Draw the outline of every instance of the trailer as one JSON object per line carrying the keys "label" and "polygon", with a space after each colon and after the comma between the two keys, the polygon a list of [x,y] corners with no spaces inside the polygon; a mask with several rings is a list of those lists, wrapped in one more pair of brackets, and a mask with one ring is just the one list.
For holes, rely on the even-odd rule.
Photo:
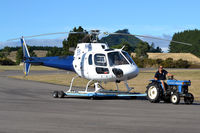
{"label": "trailer", "polygon": [[90,92],[78,91],[70,92],[58,91],[54,91],[53,93],[53,97],[56,98],[72,97],[84,97],[92,99],[99,98],[125,98],[140,97],[146,97],[147,95],[145,92],[144,94],[140,93],[124,92],[112,91],[96,92]]}
{"label": "trailer", "polygon": [[[94,88],[92,90],[94,91],[90,91],[89,89],[90,83],[89,81],[86,87],[83,91],[81,91],[77,89],[72,89],[73,78],[70,86],[68,90],[64,92],[65,91],[54,91],[53,93],[53,97],[56,98],[73,97],[85,97],[93,99],[98,98],[123,98],[140,97],[145,97],[148,95],[145,93],[143,94],[130,91],[132,90],[131,88],[127,88],[128,91],[124,92],[125,91],[120,91],[117,84],[116,83],[117,90],[107,90],[102,87],[101,84],[97,83],[94,83]],[[126,87],[128,87],[127,85]]]}

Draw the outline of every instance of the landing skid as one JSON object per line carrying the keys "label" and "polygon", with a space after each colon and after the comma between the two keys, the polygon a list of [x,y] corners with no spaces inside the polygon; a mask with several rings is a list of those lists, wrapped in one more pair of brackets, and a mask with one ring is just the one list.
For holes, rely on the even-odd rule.
{"label": "landing skid", "polygon": [[[79,76],[74,76],[76,77],[73,77],[71,82],[69,90],[65,91],[67,92],[60,91],[56,91],[55,90],[53,94],[54,98],[60,97],[58,98],[62,98],[59,94],[63,94],[64,92],[64,96],[79,97],[97,98],[99,97],[103,98],[101,97],[145,97],[147,96],[146,93],[142,94],[141,93],[137,93],[129,92],[133,89],[131,88],[129,88],[127,83],[125,80],[125,86],[127,87],[127,91],[125,92],[119,91],[119,89],[117,84],[116,82],[116,86],[117,90],[106,90],[100,85],[102,84],[98,82],[94,83],[94,91],[88,91],[89,86],[90,86],[93,81],[93,80],[88,81],[88,82],[84,91],[73,90],[72,87],[74,80]],[[55,92],[58,93],[58,94],[55,94]],[[55,97],[56,96],[58,97]]]}

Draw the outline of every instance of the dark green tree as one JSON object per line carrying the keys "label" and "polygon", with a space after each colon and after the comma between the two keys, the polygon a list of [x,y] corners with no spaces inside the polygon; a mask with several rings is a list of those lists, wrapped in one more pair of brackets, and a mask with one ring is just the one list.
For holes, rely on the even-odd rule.
{"label": "dark green tree", "polygon": [[136,56],[138,58],[148,58],[147,52],[149,51],[150,47],[148,43],[146,42],[141,41],[141,42],[138,43],[135,50]]}
{"label": "dark green tree", "polygon": [[162,53],[162,49],[159,47],[157,46],[155,49],[155,44],[153,42],[150,46],[149,51],[147,52],[156,53]]}
{"label": "dark green tree", "polygon": [[174,68],[175,66],[174,67],[174,62],[172,58],[167,58],[163,63],[162,65],[167,68]]}
{"label": "dark green tree", "polygon": [[7,46],[5,47],[3,47],[5,48],[0,51],[2,51],[2,55],[6,57],[7,56],[8,56],[11,51],[11,48]]}
{"label": "dark green tree", "polygon": [[4,58],[5,57],[5,53],[4,52],[0,52],[0,58]]}
{"label": "dark green tree", "polygon": [[110,48],[115,48],[113,49],[117,48],[115,49],[120,49],[124,46],[123,50],[129,53],[130,55],[134,50],[134,49],[127,41],[123,41],[121,44],[115,45]]}
{"label": "dark green tree", "polygon": [[23,57],[23,52],[22,47],[18,49],[16,57],[16,64],[20,64],[21,61],[22,63]]}
{"label": "dark green tree", "polygon": [[[70,46],[71,47],[75,48],[76,47],[78,43],[82,42],[83,38],[87,35],[85,34],[81,34],[81,33],[79,34],[69,34],[68,38],[63,40],[63,55],[71,55],[74,53],[70,51],[69,50]],[[74,29],[70,32],[86,32],[86,30],[84,30],[80,25],[78,28],[74,27]]]}
{"label": "dark green tree", "polygon": [[49,50],[48,51],[46,56],[61,56],[62,54],[62,48],[54,47],[53,47]]}
{"label": "dark green tree", "polygon": [[196,30],[186,30],[182,32],[175,33],[173,36],[172,40],[175,41],[179,41],[187,43],[191,43],[192,45],[193,46],[183,45],[185,44],[180,44],[172,42],[170,43],[169,48],[169,52],[174,53],[191,53],[199,57],[200,57],[200,30],[194,29]]}
{"label": "dark green tree", "polygon": [[[22,47],[20,47],[17,52],[16,59],[16,64],[21,64],[19,63],[23,61],[23,51]],[[30,50],[29,53],[31,57],[36,57],[36,54],[32,51],[34,50]],[[31,47],[27,46],[28,49],[31,49],[29,48]]]}

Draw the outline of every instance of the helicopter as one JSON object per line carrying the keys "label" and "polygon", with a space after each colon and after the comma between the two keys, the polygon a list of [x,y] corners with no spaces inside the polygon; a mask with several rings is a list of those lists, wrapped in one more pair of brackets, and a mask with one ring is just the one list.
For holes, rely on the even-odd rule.
{"label": "helicopter", "polygon": [[[139,69],[134,61],[127,52],[123,50],[124,46],[120,49],[113,49],[109,48],[108,44],[104,43],[98,43],[98,37],[101,33],[100,30],[92,30],[86,33],[90,39],[90,43],[78,43],[73,56],[65,56],[61,57],[57,56],[53,57],[31,57],[28,50],[27,45],[24,38],[30,38],[40,36],[52,35],[57,34],[67,34],[65,33],[74,34],[86,34],[85,32],[64,32],[50,33],[31,36],[27,36],[19,38],[11,39],[9,41],[13,40],[20,39],[23,50],[24,74],[26,77],[29,73],[31,65],[40,65],[57,68],[75,72],[77,75],[72,78],[70,86],[67,92],[69,93],[74,91],[72,89],[74,80],[78,77],[84,78],[89,80],[86,86],[84,91],[81,91],[81,93],[89,93],[88,89],[91,83],[94,82],[95,90],[92,92],[98,92],[104,88],[101,85],[102,82],[115,82],[116,84],[117,92],[120,92],[117,84],[123,81],[128,93],[134,88],[130,88],[127,81],[136,77],[139,73]],[[113,33],[103,32],[104,35],[121,35],[134,36],[150,38],[174,42],[187,45],[192,45],[187,43],[169,40],[148,36],[131,34],[121,33]],[[58,96],[58,92],[55,92],[54,95],[56,97]],[[64,94],[62,91],[61,98]]]}

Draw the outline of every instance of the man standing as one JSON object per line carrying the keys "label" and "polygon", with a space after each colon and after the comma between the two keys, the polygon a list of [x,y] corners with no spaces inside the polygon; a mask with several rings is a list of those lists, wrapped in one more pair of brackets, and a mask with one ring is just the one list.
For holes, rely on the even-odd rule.
{"label": "man standing", "polygon": [[156,80],[160,80],[164,88],[164,91],[166,91],[166,86],[165,88],[164,80],[166,80],[166,75],[169,76],[173,76],[173,75],[169,73],[165,70],[164,71],[163,66],[159,66],[158,70],[155,74],[154,79]]}

